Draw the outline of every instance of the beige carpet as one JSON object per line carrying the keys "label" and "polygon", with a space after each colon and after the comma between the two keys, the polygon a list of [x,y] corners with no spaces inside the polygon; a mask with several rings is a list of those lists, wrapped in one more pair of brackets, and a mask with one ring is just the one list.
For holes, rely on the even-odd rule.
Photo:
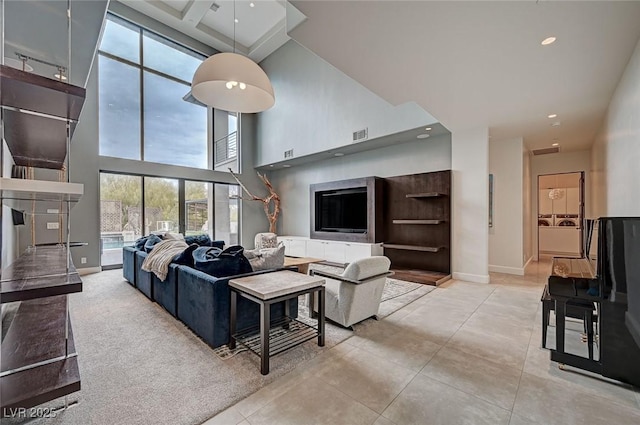
{"label": "beige carpet", "polygon": [[[155,424],[199,424],[322,352],[351,336],[352,332],[330,324],[326,325],[326,347],[320,347],[310,341],[271,359],[270,375],[264,376],[259,374],[259,358],[248,351],[223,361],[203,342],[182,324],[123,280],[121,270],[113,270],[84,277],[84,292],[71,296],[71,314],[82,380],[82,390],[68,399],[80,401],[78,405],[58,413],[55,418],[39,419],[29,422],[36,424]],[[422,295],[418,288],[381,303],[381,315],[385,315]],[[61,399],[43,406],[61,405]],[[20,423],[12,420],[3,419],[3,424]]]}

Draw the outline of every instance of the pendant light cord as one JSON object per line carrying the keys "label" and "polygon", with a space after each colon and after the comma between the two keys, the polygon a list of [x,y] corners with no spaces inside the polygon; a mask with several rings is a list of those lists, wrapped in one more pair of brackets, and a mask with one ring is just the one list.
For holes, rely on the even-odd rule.
{"label": "pendant light cord", "polygon": [[236,1],[234,0],[233,5],[233,16],[234,20],[233,29],[233,52],[235,55],[236,43]]}

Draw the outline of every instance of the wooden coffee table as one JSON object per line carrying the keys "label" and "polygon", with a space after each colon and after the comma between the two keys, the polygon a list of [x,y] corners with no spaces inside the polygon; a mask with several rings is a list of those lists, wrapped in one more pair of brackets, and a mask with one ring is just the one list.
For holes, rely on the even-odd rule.
{"label": "wooden coffee table", "polygon": [[321,259],[308,257],[290,257],[286,256],[284,262],[284,267],[298,266],[298,272],[304,274],[308,274],[309,264],[322,262],[325,260]]}
{"label": "wooden coffee table", "polygon": [[[309,340],[316,338],[320,347],[325,345],[325,323],[324,310],[325,296],[324,279],[314,276],[303,275],[290,271],[278,271],[229,280],[229,287],[231,291],[230,318],[230,336],[229,348],[234,349],[237,342],[261,357],[261,372],[264,376],[269,373],[269,358]],[[318,291],[318,316],[317,327],[310,326],[293,318],[289,317],[290,300],[304,294],[314,294]],[[236,331],[236,312],[238,295],[260,304],[260,327]],[[285,318],[271,323],[270,316],[271,305],[285,300]],[[270,338],[270,328],[282,327]]]}

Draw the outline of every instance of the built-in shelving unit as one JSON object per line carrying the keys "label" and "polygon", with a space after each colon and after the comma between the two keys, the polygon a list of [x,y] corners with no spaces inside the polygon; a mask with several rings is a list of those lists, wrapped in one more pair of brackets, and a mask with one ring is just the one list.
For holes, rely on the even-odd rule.
{"label": "built-in shelving unit", "polygon": [[385,242],[383,243],[384,253],[392,262],[391,268],[399,279],[434,285],[444,282],[450,275],[450,206],[451,172],[446,170],[438,172],[417,174],[385,178],[385,208],[384,212],[385,222]]}
{"label": "built-in shelving unit", "polygon": [[395,219],[391,221],[393,224],[397,224],[401,225],[405,224],[426,225],[435,225],[440,224],[444,222],[444,220],[434,219]]}
{"label": "built-in shelving unit", "polygon": [[415,193],[405,194],[406,198],[436,198],[446,196],[446,194],[438,192],[424,192],[420,193]]}
{"label": "built-in shelving unit", "polygon": [[[0,301],[4,303],[21,302],[11,318],[1,348],[0,375],[1,407],[3,412],[18,408],[29,408],[80,390],[80,378],[68,307],[68,295],[82,291],[82,282],[71,260],[68,226],[65,244],[47,244],[29,248],[12,263],[3,269],[0,281]],[[68,150],[71,138],[84,103],[85,89],[37,75],[0,65],[0,103],[5,140],[15,164],[21,166],[59,170],[68,169]],[[83,194],[83,185],[74,183],[8,178],[0,178],[0,195],[3,204],[26,214],[52,214],[57,220],[66,215]]]}

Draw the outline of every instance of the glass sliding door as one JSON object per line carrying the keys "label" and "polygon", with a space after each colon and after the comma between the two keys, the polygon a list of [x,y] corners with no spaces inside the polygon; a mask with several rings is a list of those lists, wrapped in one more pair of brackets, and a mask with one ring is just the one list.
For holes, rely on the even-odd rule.
{"label": "glass sliding door", "polygon": [[179,191],[177,179],[149,177],[144,177],[144,213],[145,219],[144,232],[145,236],[152,232],[179,232]]}
{"label": "glass sliding door", "polygon": [[239,186],[235,185],[221,184],[214,184],[214,207],[213,211],[214,225],[212,239],[217,240],[224,240],[227,245],[237,245],[239,240],[239,201],[238,196],[240,193]]}
{"label": "glass sliding door", "polygon": [[104,173],[100,173],[100,208],[101,214],[100,219],[101,263],[102,267],[117,266],[122,264],[122,247],[133,245],[136,239],[140,238],[143,232],[142,223],[142,178],[138,176]]}
{"label": "glass sliding door", "polygon": [[212,222],[210,215],[211,208],[210,203],[212,187],[211,183],[191,181],[185,181],[185,221],[184,232],[185,236],[194,235],[207,234],[211,237],[213,236],[212,227]]}

